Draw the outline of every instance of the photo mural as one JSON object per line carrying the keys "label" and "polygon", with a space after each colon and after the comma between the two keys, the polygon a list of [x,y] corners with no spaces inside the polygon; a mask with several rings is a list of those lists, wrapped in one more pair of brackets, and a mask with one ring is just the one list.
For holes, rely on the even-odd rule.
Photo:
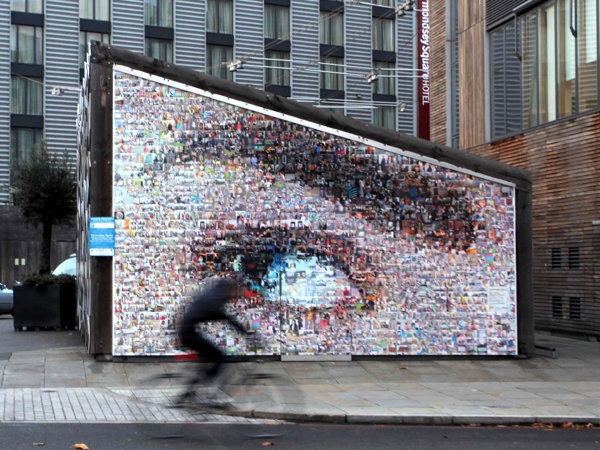
{"label": "photo mural", "polygon": [[[243,296],[232,305],[233,312],[250,328],[260,330],[269,344],[263,352],[274,354],[431,355],[516,355],[515,188],[353,141],[325,131],[286,121],[136,76],[114,72],[114,212],[116,220],[116,245],[114,261],[113,355],[163,355],[181,352],[174,324],[194,292],[209,277],[222,272],[245,272],[248,282]],[[254,353],[234,331],[215,323],[209,333],[231,353],[250,354]]]}

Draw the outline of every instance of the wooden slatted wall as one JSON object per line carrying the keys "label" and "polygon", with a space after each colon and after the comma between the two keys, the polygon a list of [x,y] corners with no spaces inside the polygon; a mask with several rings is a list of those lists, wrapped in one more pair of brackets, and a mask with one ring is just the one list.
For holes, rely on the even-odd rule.
{"label": "wooden slatted wall", "polygon": [[[495,143],[469,149],[475,153],[532,171],[533,181],[534,290],[534,302],[536,328],[596,336],[600,336],[600,155],[598,148],[600,137],[600,112],[547,125]],[[554,264],[552,254],[554,249]]]}
{"label": "wooden slatted wall", "polygon": [[459,16],[460,76],[460,128],[461,132],[460,147],[465,148],[483,144],[486,138],[485,103],[485,59],[481,57],[485,52],[485,0],[459,0]]}
{"label": "wooden slatted wall", "polygon": [[[431,62],[432,66],[431,70],[433,74],[445,74],[447,61],[446,58],[446,41],[447,37],[446,28],[446,0],[432,0],[430,3],[430,12],[431,10],[430,23],[431,29],[436,31],[431,33]],[[447,76],[433,76],[431,79],[431,142],[447,145]]]}

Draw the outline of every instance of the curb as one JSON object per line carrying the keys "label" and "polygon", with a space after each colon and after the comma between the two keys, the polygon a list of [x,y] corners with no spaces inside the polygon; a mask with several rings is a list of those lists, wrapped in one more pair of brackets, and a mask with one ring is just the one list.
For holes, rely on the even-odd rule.
{"label": "curb", "polygon": [[577,425],[587,425],[600,426],[600,417],[574,416],[542,416],[538,417],[524,416],[463,416],[441,415],[425,415],[421,416],[415,415],[408,416],[392,415],[361,415],[302,413],[273,412],[253,410],[240,414],[246,417],[297,422],[315,422],[340,424],[405,425],[480,425],[493,426],[497,425],[510,426],[530,426],[534,424],[561,426],[566,423]]}

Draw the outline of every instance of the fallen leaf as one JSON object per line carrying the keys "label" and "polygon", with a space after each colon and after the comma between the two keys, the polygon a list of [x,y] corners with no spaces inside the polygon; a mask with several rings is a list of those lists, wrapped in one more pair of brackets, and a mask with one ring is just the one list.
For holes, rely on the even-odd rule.
{"label": "fallen leaf", "polygon": [[404,366],[400,366],[399,369],[402,370],[407,370],[408,368]]}
{"label": "fallen leaf", "polygon": [[564,422],[562,425],[563,428],[573,428],[574,426],[573,422]]}
{"label": "fallen leaf", "polygon": [[45,443],[41,442],[37,442],[32,444],[34,446],[45,446]]}
{"label": "fallen leaf", "polygon": [[[544,423],[536,422],[531,425],[531,428],[542,429],[540,430],[547,431],[554,431],[554,424],[550,423]],[[567,425],[567,429],[569,427],[568,423],[564,423]],[[571,426],[572,428],[572,423]]]}
{"label": "fallen leaf", "polygon": [[81,450],[89,450],[89,447],[85,444],[83,443],[73,444],[72,448],[75,448]]}
{"label": "fallen leaf", "polygon": [[267,446],[273,446],[275,445],[274,442],[262,442],[261,445],[266,447]]}
{"label": "fallen leaf", "polygon": [[443,435],[443,438],[448,438],[448,435]]}

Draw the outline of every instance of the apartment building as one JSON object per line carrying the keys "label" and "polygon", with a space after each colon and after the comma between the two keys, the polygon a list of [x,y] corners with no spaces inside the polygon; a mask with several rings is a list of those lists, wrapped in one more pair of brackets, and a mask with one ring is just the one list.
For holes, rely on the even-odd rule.
{"label": "apartment building", "polygon": [[25,159],[33,145],[44,139],[49,151],[76,154],[76,111],[86,43],[90,40],[98,40],[301,101],[406,133],[415,134],[417,123],[415,110],[418,73],[415,62],[417,22],[415,11],[397,4],[412,3],[394,0],[350,1],[313,0],[7,0],[0,3],[0,151],[0,205],[8,203],[11,172],[18,161]]}

